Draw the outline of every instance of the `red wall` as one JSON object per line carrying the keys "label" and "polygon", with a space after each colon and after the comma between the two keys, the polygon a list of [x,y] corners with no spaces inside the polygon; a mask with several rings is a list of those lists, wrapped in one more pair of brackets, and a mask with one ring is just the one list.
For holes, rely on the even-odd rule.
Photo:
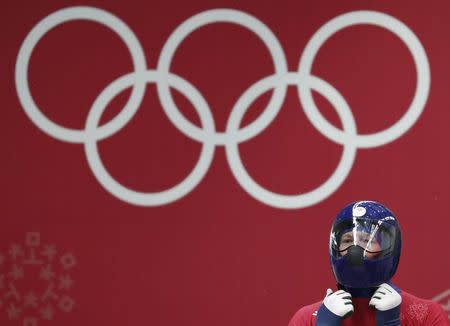
{"label": "red wall", "polygon": [[[2,137],[0,260],[0,324],[12,325],[254,325],[263,326],[285,325],[300,306],[322,299],[327,287],[335,285],[327,257],[329,227],[337,211],[351,201],[370,199],[384,203],[396,213],[401,223],[405,243],[395,284],[416,295],[449,304],[448,204],[450,197],[449,109],[450,55],[450,5],[445,1],[330,1],[131,1],[5,1],[0,6],[1,59]],[[317,49],[310,73],[307,68],[308,56],[314,55],[310,41],[331,29],[330,22],[344,25]],[[210,24],[187,32],[179,46],[174,45],[170,67],[165,69],[175,31],[203,20]],[[133,84],[143,97],[142,103],[128,102]],[[162,105],[157,94],[169,84],[176,89],[162,95],[165,101]],[[58,25],[45,33],[46,23]],[[87,19],[105,20],[110,27]],[[135,66],[125,40],[133,51]],[[87,8],[60,10],[79,5]],[[253,94],[255,102],[244,103]],[[358,25],[344,27],[351,20]],[[313,102],[307,99],[313,88]]]}

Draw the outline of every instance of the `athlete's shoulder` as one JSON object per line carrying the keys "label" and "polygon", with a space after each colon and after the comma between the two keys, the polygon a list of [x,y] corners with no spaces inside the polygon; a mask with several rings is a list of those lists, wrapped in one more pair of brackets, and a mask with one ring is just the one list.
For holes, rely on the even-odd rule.
{"label": "athlete's shoulder", "polygon": [[434,301],[417,297],[407,292],[403,291],[401,293],[402,299],[401,312],[401,316],[402,322],[407,323],[425,325],[430,325],[443,326],[450,325],[450,321],[447,315],[444,311],[440,304]]}
{"label": "athlete's shoulder", "polygon": [[315,317],[316,319],[318,309],[319,309],[322,302],[320,301],[303,307],[298,310],[292,318],[289,324],[289,326],[313,326],[315,323]]}

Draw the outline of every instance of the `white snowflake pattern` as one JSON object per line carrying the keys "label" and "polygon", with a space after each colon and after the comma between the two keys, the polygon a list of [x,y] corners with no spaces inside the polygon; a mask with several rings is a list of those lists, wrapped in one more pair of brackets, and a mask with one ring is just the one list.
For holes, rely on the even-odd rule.
{"label": "white snowflake pattern", "polygon": [[46,245],[42,251],[41,254],[42,256],[47,257],[48,260],[51,261],[52,261],[55,256],[57,252],[54,245]]}
{"label": "white snowflake pattern", "polygon": [[66,295],[63,295],[58,305],[61,310],[65,312],[69,312],[72,311],[73,308],[75,303],[73,299],[70,297]]}
{"label": "white snowflake pattern", "polygon": [[45,279],[43,280],[49,281],[55,277],[55,273],[53,272],[50,264],[46,265],[48,266],[42,268],[40,274],[40,278]]}
{"label": "white snowflake pattern", "polygon": [[31,291],[25,295],[24,298],[24,307],[28,307],[31,306],[36,308],[38,305],[38,297]]}
{"label": "white snowflake pattern", "polygon": [[22,264],[25,265],[41,265],[43,264],[42,260],[38,259],[36,256],[35,248],[30,248],[29,252],[29,256],[25,259],[23,260]]}
{"label": "white snowflake pattern", "polygon": [[60,280],[58,288],[61,290],[69,290],[72,286],[74,282],[71,278],[70,275],[63,275],[62,277],[61,275],[59,280]]}
{"label": "white snowflake pattern", "polygon": [[54,292],[54,283],[50,283],[47,288],[42,297],[42,301],[44,301],[52,299],[58,299],[58,295]]}
{"label": "white snowflake pattern", "polygon": [[8,319],[12,320],[17,319],[19,318],[22,311],[21,309],[17,307],[12,303],[11,303],[7,309]]}
{"label": "white snowflake pattern", "polygon": [[54,310],[51,304],[47,304],[44,308],[40,310],[42,318],[48,320],[52,320],[54,316]]}
{"label": "white snowflake pattern", "polygon": [[33,317],[24,317],[23,324],[23,326],[38,326],[38,322],[37,318]]}
{"label": "white snowflake pattern", "polygon": [[[5,257],[0,251],[0,312],[5,313],[8,319],[20,321],[20,326],[38,326],[42,326],[40,320],[52,320],[58,311],[67,313],[73,310],[75,302],[69,295],[69,291],[73,288],[74,281],[71,276],[71,270],[77,263],[74,253],[57,251],[54,244],[41,244],[40,232],[27,232],[23,243],[12,243],[6,248]],[[38,279],[46,283],[43,288],[39,285],[43,291],[34,291],[37,289],[25,288],[29,284],[28,280]]]}
{"label": "white snowflake pattern", "polygon": [[26,235],[26,241],[25,239],[26,246],[31,247],[36,247],[40,245],[40,233],[38,232],[27,232]]}
{"label": "white snowflake pattern", "polygon": [[8,283],[9,289],[9,291],[3,295],[5,299],[12,298],[16,300],[16,301],[20,301],[20,294],[13,283],[11,282]]}
{"label": "white snowflake pattern", "polygon": [[66,271],[74,266],[75,266],[76,262],[75,256],[71,253],[67,253],[63,255],[60,260],[62,266]]}
{"label": "white snowflake pattern", "polygon": [[13,264],[13,265],[9,274],[14,280],[21,279],[25,278],[24,277],[24,271],[23,267],[18,266],[17,264]]}
{"label": "white snowflake pattern", "polygon": [[22,247],[20,245],[16,244],[11,244],[10,248],[9,253],[13,260],[17,259],[19,256],[23,256],[24,253]]}

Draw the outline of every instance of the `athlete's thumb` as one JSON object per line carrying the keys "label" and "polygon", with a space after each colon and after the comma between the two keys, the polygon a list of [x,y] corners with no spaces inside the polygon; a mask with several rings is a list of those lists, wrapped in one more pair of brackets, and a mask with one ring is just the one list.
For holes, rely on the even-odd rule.
{"label": "athlete's thumb", "polygon": [[326,293],[326,297],[327,297],[333,293],[332,289],[330,288],[328,288]]}

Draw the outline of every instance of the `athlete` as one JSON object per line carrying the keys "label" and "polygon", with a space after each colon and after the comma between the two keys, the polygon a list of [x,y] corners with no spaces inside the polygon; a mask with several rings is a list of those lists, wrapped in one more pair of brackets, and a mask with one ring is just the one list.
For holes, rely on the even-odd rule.
{"label": "athlete", "polygon": [[289,326],[307,326],[311,325],[330,326],[341,325],[345,326],[384,325],[423,325],[446,326],[450,325],[450,320],[438,303],[428,300],[418,298],[400,289],[390,282],[398,267],[401,250],[401,234],[399,222],[393,213],[387,208],[379,203],[371,201],[359,201],[346,206],[337,216],[332,226],[330,237],[329,252],[331,265],[337,284],[337,291],[328,289],[323,301],[301,308],[290,321]]}

